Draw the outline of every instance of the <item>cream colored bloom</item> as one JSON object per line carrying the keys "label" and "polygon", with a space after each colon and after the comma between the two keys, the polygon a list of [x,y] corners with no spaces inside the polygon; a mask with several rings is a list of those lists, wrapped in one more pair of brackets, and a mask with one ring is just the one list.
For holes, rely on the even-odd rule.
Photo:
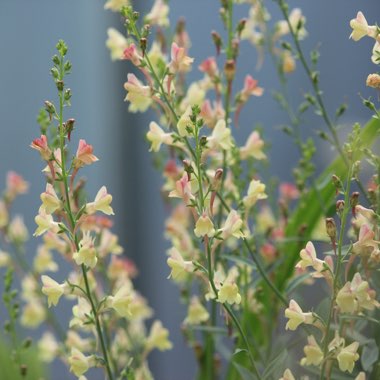
{"label": "cream colored bloom", "polygon": [[245,161],[248,157],[252,157],[258,160],[262,160],[266,158],[266,156],[263,152],[264,142],[260,137],[259,133],[257,131],[253,131],[248,138],[244,147],[240,148],[240,158]]}
{"label": "cream colored bloom", "polygon": [[186,55],[186,49],[182,47],[180,47],[174,42],[173,41],[171,48],[171,61],[169,65],[169,69],[172,74],[174,74],[178,72],[185,72],[189,71],[194,60],[194,59]]}
{"label": "cream colored bloom", "polygon": [[323,353],[321,349],[317,343],[313,335],[309,336],[308,337],[308,343],[304,348],[305,357],[301,359],[301,365],[311,365],[318,366],[322,363],[323,357]]}
{"label": "cream colored bloom", "polygon": [[46,315],[45,308],[37,298],[31,298],[24,307],[22,311],[20,321],[22,326],[29,328],[37,328],[40,324],[44,322]]}
{"label": "cream colored bloom", "polygon": [[238,304],[240,304],[241,300],[241,296],[239,292],[239,289],[236,283],[227,281],[225,281],[218,292],[218,297],[217,301],[221,303]]}
{"label": "cream colored bloom", "polygon": [[232,209],[229,213],[225,222],[224,226],[220,229],[217,231],[222,232],[221,238],[226,239],[231,236],[233,236],[237,239],[246,237],[242,231],[243,226],[243,222],[237,211]]}
{"label": "cream colored bloom", "polygon": [[192,113],[191,106],[188,106],[184,113],[182,114],[177,123],[177,127],[179,135],[183,137],[187,137],[191,135],[188,131],[189,128],[193,130],[194,127],[190,119],[190,117]]}
{"label": "cream colored bloom", "polygon": [[113,296],[108,297],[107,302],[121,317],[123,317],[127,318],[132,316],[131,309],[132,298],[130,286],[128,285],[124,285],[116,292],[117,293]]}
{"label": "cream colored bloom", "polygon": [[110,50],[111,58],[112,61],[119,60],[123,58],[123,54],[125,49],[128,47],[128,43],[125,37],[119,31],[114,28],[108,28],[107,31],[108,38],[106,42],[106,47]]}
{"label": "cream colored bloom", "polygon": [[135,75],[131,73],[127,75],[128,81],[124,85],[124,87],[128,92],[125,98],[126,101],[127,99],[130,103],[129,110],[131,112],[145,112],[149,108],[152,103],[151,94],[151,90],[149,86],[145,86],[137,79]]}
{"label": "cream colored bloom", "polygon": [[35,221],[38,227],[37,228],[33,235],[34,236],[39,236],[43,234],[48,231],[58,232],[59,228],[58,223],[54,222],[53,217],[49,214],[47,214],[44,208],[40,206],[39,213],[35,218]]}
{"label": "cream colored bloom", "polygon": [[295,380],[295,379],[290,369],[286,369],[284,372],[283,377],[282,377],[278,380]]}
{"label": "cream colored bloom", "polygon": [[306,268],[311,266],[316,272],[320,273],[324,268],[324,262],[321,260],[317,258],[315,248],[312,242],[311,241],[307,242],[306,247],[300,251],[300,254],[301,260],[296,264],[296,268],[306,269]]}
{"label": "cream colored bloom", "polygon": [[255,205],[258,200],[266,199],[268,197],[265,193],[265,185],[258,180],[252,180],[250,183],[247,194],[243,199],[243,200],[245,207],[249,209],[251,207]]}
{"label": "cream colored bloom", "polygon": [[155,0],[155,2],[151,10],[145,17],[146,22],[151,25],[155,25],[163,27],[168,27],[169,25],[169,17],[168,19],[169,11],[169,6],[162,0]]}
{"label": "cream colored bloom", "polygon": [[27,228],[25,224],[22,216],[18,215],[16,215],[12,220],[9,225],[8,228],[8,237],[10,241],[16,244],[21,244],[25,243],[28,239],[29,238],[29,234]]}
{"label": "cream colored bloom", "polygon": [[109,9],[115,12],[119,12],[123,6],[127,6],[130,5],[130,1],[128,0],[108,0],[104,6],[105,9]]}
{"label": "cream colored bloom", "polygon": [[171,256],[167,259],[167,263],[171,270],[169,277],[170,277],[177,281],[182,281],[187,278],[188,273],[194,272],[194,264],[190,261],[185,261],[179,251],[173,246],[167,253]]}
{"label": "cream colored bloom", "polygon": [[36,272],[38,273],[42,273],[48,271],[56,272],[58,270],[58,266],[56,262],[53,260],[53,256],[49,250],[45,245],[40,245],[37,249],[37,253],[35,257],[33,262],[33,266]]}
{"label": "cream colored bloom", "polygon": [[53,334],[49,332],[45,332],[39,341],[38,340],[37,346],[39,354],[39,358],[43,361],[47,363],[49,363],[53,361],[56,357],[58,355],[59,347],[58,343]]}
{"label": "cream colored bloom", "polygon": [[346,347],[342,348],[337,356],[338,363],[339,365],[339,369],[342,371],[347,371],[351,373],[352,373],[355,363],[359,358],[359,353],[358,355],[357,351],[359,347],[359,343],[357,342],[353,342],[353,343]]}
{"label": "cream colored bloom", "polygon": [[213,223],[206,213],[204,212],[198,219],[195,226],[194,232],[197,237],[202,237],[206,235],[209,237],[213,237],[215,233],[215,229]]}
{"label": "cream colored bloom", "polygon": [[53,304],[55,307],[58,303],[60,298],[64,293],[66,288],[66,284],[60,284],[48,276],[46,275],[42,275],[41,278],[43,285],[42,289],[42,293],[46,295],[48,298],[48,305],[50,308]]}
{"label": "cream colored bloom", "polygon": [[227,127],[224,119],[220,119],[216,124],[213,130],[211,136],[207,140],[208,146],[212,149],[217,149],[228,150],[233,147],[233,142],[231,136],[231,129]]}
{"label": "cream colored bloom", "polygon": [[146,343],[146,350],[150,351],[155,348],[161,351],[169,350],[173,347],[172,343],[168,340],[169,332],[167,329],[163,327],[161,322],[156,320],[153,323],[148,337]]}
{"label": "cream colored bloom", "polygon": [[89,368],[94,364],[92,356],[86,356],[80,351],[76,348],[72,348],[71,353],[68,359],[68,363],[70,364],[70,371],[74,373],[77,377],[79,377],[89,370]]}
{"label": "cream colored bloom", "polygon": [[94,268],[97,263],[97,258],[96,249],[94,243],[94,238],[92,238],[90,232],[85,232],[82,239],[79,244],[80,248],[79,251],[73,253],[73,258],[77,265],[81,265],[83,264],[90,268]]}
{"label": "cream colored bloom", "polygon": [[159,151],[162,144],[171,145],[173,142],[173,138],[171,134],[172,133],[165,133],[163,130],[156,122],[152,121],[149,126],[149,130],[147,133],[147,139],[151,142],[151,146],[150,151],[158,152]]}
{"label": "cream colored bloom", "polygon": [[193,296],[189,305],[188,309],[188,313],[184,323],[187,324],[193,325],[203,323],[201,322],[206,322],[209,318],[209,314],[207,310],[200,302],[198,298],[199,297]]}
{"label": "cream colored bloom", "polygon": [[4,251],[0,250],[0,268],[5,267],[6,267],[11,263],[11,259],[9,253],[8,253]]}
{"label": "cream colored bloom", "polygon": [[357,41],[367,35],[371,37],[376,38],[377,30],[376,26],[369,26],[365,17],[361,11],[360,10],[357,14],[356,18],[351,20],[350,22],[350,26],[353,30],[350,36],[354,41]]}
{"label": "cream colored bloom", "polygon": [[303,323],[310,324],[314,323],[313,322],[313,318],[312,313],[304,313],[300,307],[297,302],[292,299],[293,300],[290,300],[289,306],[285,311],[285,317],[289,319],[289,320],[286,325],[286,330],[290,329],[291,330],[296,330],[299,325]]}
{"label": "cream colored bloom", "polygon": [[49,183],[47,183],[46,187],[46,191],[40,195],[41,201],[42,201],[42,205],[44,208],[47,214],[51,214],[58,210],[62,207],[62,203],[60,199],[58,197],[53,186]]}
{"label": "cream colored bloom", "polygon": [[100,211],[107,215],[114,215],[113,209],[110,205],[112,201],[112,195],[108,194],[106,186],[102,186],[99,190],[95,198],[94,202],[88,203],[86,205],[86,211],[89,215],[93,214],[97,211]]}

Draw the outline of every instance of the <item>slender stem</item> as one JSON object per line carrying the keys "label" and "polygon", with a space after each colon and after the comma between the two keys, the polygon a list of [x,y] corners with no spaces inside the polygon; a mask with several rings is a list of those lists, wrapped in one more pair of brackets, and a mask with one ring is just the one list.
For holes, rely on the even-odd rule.
{"label": "slender stem", "polygon": [[[70,222],[71,231],[76,249],[79,250],[79,244],[77,236],[75,232],[76,226],[75,218],[74,218],[71,207],[71,203],[69,193],[68,178],[68,174],[66,170],[65,157],[65,135],[63,125],[63,110],[64,106],[63,89],[59,89],[59,132],[61,156],[61,166],[62,178],[65,194],[65,198],[69,220]],[[102,350],[107,373],[109,380],[113,380],[113,376],[108,357],[108,353],[104,341],[104,339],[100,321],[95,303],[93,299],[89,285],[86,268],[82,263],[82,272],[85,284],[86,291],[89,302],[90,301],[92,312],[94,316],[96,329]],[[63,62],[64,58],[61,54],[60,67],[60,79],[63,80],[64,73]]]}
{"label": "slender stem", "polygon": [[324,361],[321,367],[320,380],[324,379],[324,371],[327,363],[326,358],[328,351],[328,346],[330,338],[330,328],[336,300],[337,291],[337,287],[339,279],[342,262],[342,253],[343,241],[347,219],[347,216],[350,209],[350,204],[349,200],[350,194],[350,189],[352,177],[352,165],[349,165],[349,170],[348,174],[344,200],[345,204],[341,219],[341,224],[340,228],[338,245],[337,250],[337,259],[334,277],[332,293],[328,317],[326,325],[326,333],[324,339],[324,346],[323,350],[324,354]]}

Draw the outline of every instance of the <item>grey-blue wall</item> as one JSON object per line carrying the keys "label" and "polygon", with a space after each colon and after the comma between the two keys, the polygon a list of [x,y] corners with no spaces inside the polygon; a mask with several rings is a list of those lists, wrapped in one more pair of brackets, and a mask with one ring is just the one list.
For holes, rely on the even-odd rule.
{"label": "grey-blue wall", "polygon": [[[25,214],[25,220],[31,232],[35,229],[33,219],[39,207],[39,195],[44,187],[41,174],[42,164],[37,154],[28,147],[33,138],[39,135],[35,119],[38,110],[46,99],[55,99],[55,89],[49,74],[54,47],[58,39],[63,38],[69,45],[73,71],[68,81],[73,93],[73,105],[67,116],[74,117],[77,121],[74,139],[84,138],[93,145],[100,161],[85,171],[89,181],[89,193],[93,196],[102,184],[106,184],[110,192],[114,195],[115,229],[119,234],[128,254],[134,258],[140,270],[138,285],[156,311],[156,315],[170,329],[175,348],[170,352],[153,355],[152,368],[157,379],[176,380],[191,380],[195,370],[190,351],[185,347],[178,328],[186,313],[177,302],[178,290],[166,279],[168,272],[165,257],[166,244],[162,236],[165,213],[159,192],[160,176],[151,168],[151,157],[144,139],[150,116],[127,115],[122,84],[126,80],[127,70],[125,63],[111,63],[105,46],[106,30],[109,26],[121,27],[118,17],[103,10],[103,1],[79,0],[0,0],[0,184],[4,184],[5,173],[9,169],[17,170],[32,184],[30,194],[20,199],[16,208]],[[360,6],[371,24],[380,21],[380,5],[378,0],[357,1],[353,0],[321,0],[311,2],[291,1],[291,6],[301,6],[306,16],[309,36],[303,44],[307,51],[319,44],[322,56],[320,62],[321,84],[330,113],[344,100],[351,105],[344,122],[366,121],[370,113],[361,105],[358,93],[376,95],[364,87],[366,76],[377,68],[369,61],[373,42],[367,38],[357,43],[347,39],[350,33],[349,20],[355,16]],[[247,109],[242,112],[237,139],[242,143],[257,121],[265,125],[264,134],[273,146],[270,161],[272,173],[287,179],[291,176],[289,168],[298,159],[291,143],[276,127],[287,122],[287,117],[275,104],[268,89],[262,98],[252,100]],[[189,54],[197,59],[195,66],[214,51],[209,35],[210,29],[223,30],[217,14],[219,4],[218,0],[173,0],[171,14],[173,22],[181,15],[186,15],[188,29],[194,44]],[[241,48],[245,58],[239,60],[237,82],[241,84],[246,73],[252,73],[266,89],[278,87],[274,68],[268,57],[261,72],[254,72],[256,56],[247,44]],[[300,65],[298,71],[290,76],[291,96],[297,105],[301,100],[301,94],[310,87]],[[311,116],[310,122],[305,125],[303,133],[311,134],[323,124],[319,118]],[[279,14],[274,1],[267,1],[274,18]],[[54,380],[68,379],[67,375],[60,371],[55,373]],[[245,5],[237,10],[237,18],[244,15]],[[37,245],[32,239],[30,251]],[[196,71],[191,78],[201,78]],[[319,149],[330,150],[323,143]],[[149,240],[144,234],[149,231]]]}

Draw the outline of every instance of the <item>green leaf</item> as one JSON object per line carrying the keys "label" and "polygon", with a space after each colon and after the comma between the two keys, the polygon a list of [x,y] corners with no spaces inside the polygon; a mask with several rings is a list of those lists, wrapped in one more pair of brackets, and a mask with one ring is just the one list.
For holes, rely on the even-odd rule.
{"label": "green leaf", "polygon": [[285,364],[288,356],[288,352],[286,348],[285,348],[279,352],[269,363],[266,367],[266,368],[262,376],[262,380],[267,380],[274,378],[280,378],[281,374],[281,373],[286,366]]}
{"label": "green leaf", "polygon": [[[303,238],[310,238],[311,235],[321,217],[323,217],[323,206],[328,206],[335,203],[335,188],[331,182],[331,176],[334,174],[341,178],[345,178],[347,174],[346,166],[342,158],[338,157],[333,161],[319,177],[316,181],[318,190],[312,189],[300,199],[299,205],[293,213],[290,219],[285,232],[286,237],[292,237],[299,236],[299,228],[304,225],[305,227]],[[290,243],[284,245],[282,249],[285,257],[280,269],[276,274],[276,285],[280,291],[284,290],[287,282],[293,273],[295,264],[299,259],[299,251],[303,248],[303,244]],[[361,130],[360,137],[363,149],[371,147],[378,136],[378,131],[380,128],[380,120],[371,119]],[[358,153],[358,158],[362,157],[362,152]]]}
{"label": "green leaf", "polygon": [[233,362],[233,364],[240,376],[241,380],[255,380],[258,378],[246,368],[239,364],[235,362]]}

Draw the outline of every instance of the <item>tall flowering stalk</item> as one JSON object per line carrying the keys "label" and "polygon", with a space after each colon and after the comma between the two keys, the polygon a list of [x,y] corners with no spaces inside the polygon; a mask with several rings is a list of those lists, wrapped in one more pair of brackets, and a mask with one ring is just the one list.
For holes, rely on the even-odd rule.
{"label": "tall flowering stalk", "polygon": [[[178,22],[172,39],[165,38],[169,34],[168,3],[156,0],[152,9],[144,18],[128,4],[107,3],[106,7],[120,12],[124,21],[126,37],[111,28],[107,42],[113,59],[129,60],[138,70],[137,74],[129,74],[125,83],[126,97],[131,112],[144,112],[150,107],[158,113],[160,119],[151,122],[146,136],[151,145],[150,150],[162,156],[163,193],[177,200],[166,223],[166,234],[172,246],[168,251],[169,277],[180,286],[188,311],[183,327],[187,341],[193,348],[199,364],[199,378],[214,379],[221,375],[217,345],[223,341],[217,334],[218,330],[233,338],[231,356],[226,358],[227,364],[226,378],[273,378],[294,379],[291,369],[282,370],[280,363],[273,371],[273,364],[277,359],[275,346],[281,308],[285,305],[286,329],[294,330],[301,326],[308,336],[301,364],[307,372],[309,366],[317,366],[322,378],[334,378],[336,370],[352,373],[359,360],[361,343],[349,334],[347,319],[352,325],[366,312],[373,313],[377,307],[375,283],[371,284],[369,267],[375,263],[378,247],[378,199],[379,189],[377,176],[371,190],[365,188],[359,176],[359,161],[365,155],[372,163],[378,174],[379,158],[370,149],[378,123],[370,123],[362,130],[356,125],[347,144],[343,147],[338,138],[336,122],[328,115],[320,88],[317,69],[318,52],[312,52],[310,67],[300,44],[307,35],[305,27],[306,19],[299,8],[291,10],[284,1],[278,1],[283,17],[271,31],[269,24],[270,16],[262,1],[251,0],[248,17],[233,24],[234,8],[239,1],[221,0],[220,14],[225,28],[225,39],[216,30],[210,34],[215,46],[216,57],[207,57],[198,67],[204,78],[186,85],[186,75],[195,65],[184,20]],[[278,68],[285,88],[287,75],[295,70],[298,58],[310,79],[312,93],[306,93],[298,113],[293,112],[285,95],[277,95],[277,99],[290,116],[293,129],[284,131],[292,135],[301,155],[299,164],[295,171],[295,185],[286,182],[280,186],[277,196],[278,208],[269,208],[267,187],[260,179],[260,162],[266,159],[265,143],[257,130],[249,131],[246,143],[239,148],[233,137],[233,125],[238,126],[240,113],[252,98],[261,96],[265,89],[248,73],[240,90],[233,94],[232,89],[238,67],[239,46],[245,40],[252,42],[259,54],[258,67],[262,64],[264,48],[268,46]],[[299,131],[302,111],[314,106],[325,122],[328,132],[321,131],[320,136],[335,148],[339,156],[320,178],[316,178],[312,158],[316,151],[312,140],[302,142]],[[324,278],[330,291],[330,301],[326,316],[314,311],[304,312],[291,293],[301,284],[310,283],[319,278]],[[356,235],[348,249],[345,243],[349,211],[357,219],[359,211],[375,219]],[[360,16],[351,23],[355,40],[365,35],[378,39],[377,29],[368,25],[364,17]],[[310,239],[317,236],[333,250],[322,258]],[[344,200],[337,199],[338,229],[331,211],[335,193],[344,195]],[[359,192],[351,192],[352,180],[368,204],[368,209],[358,203]],[[370,264],[355,260],[359,251],[371,254]],[[375,88],[378,78],[372,75],[367,81]],[[366,105],[380,116],[373,103],[367,100]],[[337,119],[346,109],[342,105],[337,112]],[[361,367],[367,371],[374,363],[367,363]],[[357,369],[357,379],[363,379],[364,374]],[[288,36],[294,45],[283,40]]]}

